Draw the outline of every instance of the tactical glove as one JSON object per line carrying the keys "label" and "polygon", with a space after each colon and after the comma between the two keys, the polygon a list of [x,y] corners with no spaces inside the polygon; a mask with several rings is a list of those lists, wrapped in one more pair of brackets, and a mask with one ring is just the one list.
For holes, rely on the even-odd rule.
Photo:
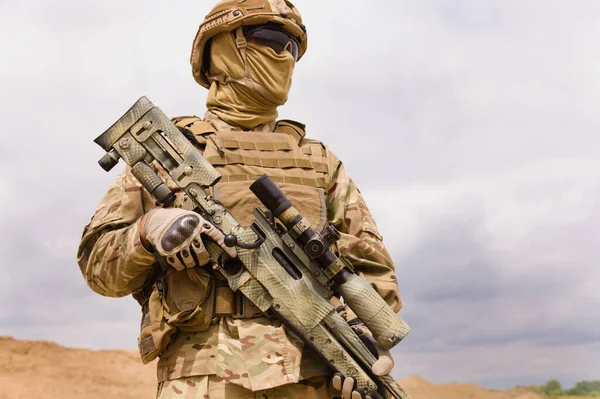
{"label": "tactical glove", "polygon": [[202,241],[202,235],[206,235],[224,249],[230,256],[234,257],[238,254],[234,248],[227,247],[224,243],[224,234],[211,224],[207,222],[197,213],[177,208],[154,208],[144,215],[140,222],[140,237],[143,245],[149,250],[156,250],[160,256],[164,257],[167,263],[179,271],[185,268],[191,268],[197,265],[201,266],[207,264],[210,259],[209,255]]}
{"label": "tactical glove", "polygon": [[[361,323],[351,327],[371,352],[377,352],[373,354],[379,359],[372,365],[372,372],[377,376],[383,376],[387,375],[393,370],[394,362],[390,352],[382,348],[380,344],[374,339],[371,333],[363,323]],[[338,374],[333,376],[332,383],[334,389],[340,391],[343,399],[362,399],[363,397],[360,392],[354,390],[355,386],[355,382],[353,378],[345,378]],[[370,395],[366,395],[365,399],[374,399]]]}

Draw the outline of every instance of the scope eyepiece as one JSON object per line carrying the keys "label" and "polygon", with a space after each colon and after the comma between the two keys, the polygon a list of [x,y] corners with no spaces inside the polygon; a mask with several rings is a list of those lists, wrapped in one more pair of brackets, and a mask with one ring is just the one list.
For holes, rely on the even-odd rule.
{"label": "scope eyepiece", "polygon": [[250,189],[269,211],[271,211],[274,217],[279,217],[283,212],[292,207],[292,203],[284,194],[276,183],[266,174],[257,179],[250,187]]}

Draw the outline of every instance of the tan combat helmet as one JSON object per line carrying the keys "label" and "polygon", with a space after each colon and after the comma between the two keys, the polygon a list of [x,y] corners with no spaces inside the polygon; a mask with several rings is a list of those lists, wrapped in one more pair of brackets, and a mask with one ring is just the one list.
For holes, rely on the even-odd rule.
{"label": "tan combat helmet", "polygon": [[[298,60],[303,56],[307,48],[307,38],[306,29],[302,22],[300,14],[291,2],[282,0],[225,0],[218,3],[205,18],[199,29],[194,41],[191,56],[192,71],[195,79],[202,86],[209,88],[210,84],[207,74],[207,70],[205,53],[207,44],[212,37],[224,32],[231,32],[243,26],[262,25],[269,23],[276,24],[293,36],[298,42]],[[237,40],[238,48],[244,45]]]}

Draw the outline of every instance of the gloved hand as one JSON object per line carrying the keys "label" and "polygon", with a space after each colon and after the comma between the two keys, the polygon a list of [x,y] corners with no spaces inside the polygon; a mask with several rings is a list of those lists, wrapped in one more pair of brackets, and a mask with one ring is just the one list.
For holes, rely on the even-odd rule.
{"label": "gloved hand", "polygon": [[[362,323],[352,327],[355,332],[372,352],[376,350],[378,359],[372,366],[372,372],[377,376],[383,376],[387,375],[393,370],[394,362],[390,352],[382,348],[380,344],[374,339],[371,333],[365,325]],[[355,382],[353,378],[345,378],[338,374],[333,376],[332,383],[334,389],[340,391],[343,399],[362,399],[363,397],[360,392],[354,390]],[[364,399],[375,399],[368,395]]]}
{"label": "gloved hand", "polygon": [[235,248],[227,247],[224,243],[224,234],[211,224],[207,222],[197,213],[177,208],[154,208],[144,215],[140,222],[140,237],[143,245],[149,250],[156,249],[159,255],[165,258],[168,264],[178,270],[186,268],[191,268],[197,265],[206,265],[210,259],[209,255],[202,241],[202,234],[206,235],[218,244],[233,258],[237,255]]}

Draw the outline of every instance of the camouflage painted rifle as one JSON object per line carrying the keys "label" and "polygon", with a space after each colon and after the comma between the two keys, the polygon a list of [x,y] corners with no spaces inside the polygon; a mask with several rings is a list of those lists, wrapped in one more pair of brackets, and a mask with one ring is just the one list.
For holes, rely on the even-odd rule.
{"label": "camouflage painted rifle", "polygon": [[155,161],[167,172],[172,179],[194,202],[196,211],[226,235],[226,245],[236,247],[239,257],[232,259],[215,243],[207,242],[206,247],[214,261],[213,269],[224,276],[233,292],[239,290],[263,312],[270,311],[276,315],[331,366],[334,372],[357,380],[357,390],[374,396],[387,390],[394,398],[410,399],[391,376],[377,377],[370,370],[376,359],[330,302],[334,289],[341,294],[345,302],[367,326],[377,341],[386,349],[390,349],[407,335],[409,327],[383,300],[367,281],[354,274],[351,264],[335,255],[330,247],[339,237],[339,233],[330,225],[321,233],[315,232],[271,179],[265,174],[249,187],[252,191],[280,223],[276,224],[266,213],[259,209],[254,210],[255,222],[249,227],[241,226],[227,210],[204,190],[217,183],[221,176],[160,109],[154,106],[146,97],[142,97],[112,126],[94,141],[108,153],[98,162],[107,172],[122,159],[131,167],[131,172],[140,182],[162,205],[167,206],[174,200],[174,194],[149,165]]}

